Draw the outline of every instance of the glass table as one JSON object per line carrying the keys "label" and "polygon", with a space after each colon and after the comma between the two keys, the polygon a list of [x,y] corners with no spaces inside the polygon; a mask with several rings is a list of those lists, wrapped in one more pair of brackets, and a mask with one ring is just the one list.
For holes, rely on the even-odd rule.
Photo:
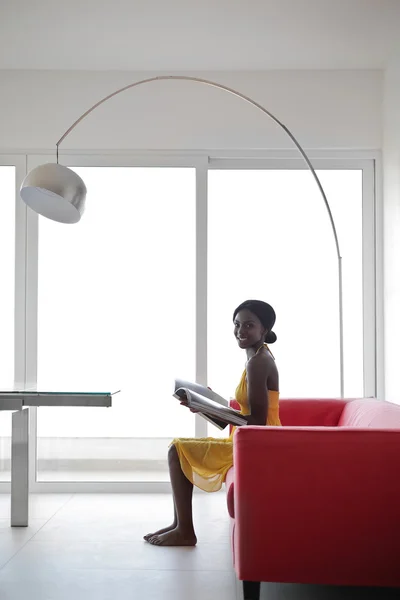
{"label": "glass table", "polygon": [[24,527],[29,525],[29,407],[53,406],[58,407],[112,407],[112,394],[108,392],[63,392],[27,390],[18,390],[0,391],[0,411],[5,410],[13,411],[12,418],[11,459],[11,527]]}

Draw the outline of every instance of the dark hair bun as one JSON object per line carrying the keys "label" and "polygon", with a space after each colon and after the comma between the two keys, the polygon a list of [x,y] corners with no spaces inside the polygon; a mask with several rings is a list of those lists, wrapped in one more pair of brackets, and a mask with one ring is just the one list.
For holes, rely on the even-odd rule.
{"label": "dark hair bun", "polygon": [[275,333],[273,331],[269,331],[265,338],[265,342],[268,344],[272,344],[276,342],[277,341],[277,337]]}

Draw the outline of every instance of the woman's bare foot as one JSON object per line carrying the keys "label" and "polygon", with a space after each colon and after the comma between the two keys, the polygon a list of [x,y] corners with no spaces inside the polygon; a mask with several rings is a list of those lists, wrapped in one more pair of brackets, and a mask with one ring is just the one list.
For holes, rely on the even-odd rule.
{"label": "woman's bare foot", "polygon": [[188,532],[180,530],[178,526],[174,529],[166,532],[162,534],[156,534],[152,537],[147,540],[150,544],[154,545],[163,546],[195,546],[197,542],[196,535],[192,532]]}
{"label": "woman's bare foot", "polygon": [[161,535],[162,534],[170,531],[176,528],[178,524],[174,523],[173,524],[167,527],[161,529],[153,533],[149,533],[144,536],[143,537],[144,540],[149,541],[150,538],[157,535]]}

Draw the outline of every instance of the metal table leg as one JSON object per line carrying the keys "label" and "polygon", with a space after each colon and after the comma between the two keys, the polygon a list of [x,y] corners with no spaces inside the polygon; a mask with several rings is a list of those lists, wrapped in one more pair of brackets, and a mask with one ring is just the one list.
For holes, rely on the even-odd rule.
{"label": "metal table leg", "polygon": [[29,409],[23,409],[12,414],[12,438],[11,461],[11,527],[28,527],[29,503]]}

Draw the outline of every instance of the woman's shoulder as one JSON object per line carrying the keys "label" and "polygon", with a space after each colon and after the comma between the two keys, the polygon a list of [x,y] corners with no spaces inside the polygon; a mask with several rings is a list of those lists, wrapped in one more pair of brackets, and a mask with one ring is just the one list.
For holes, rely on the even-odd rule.
{"label": "woman's shoulder", "polygon": [[277,375],[278,371],[275,360],[268,350],[264,352],[259,352],[249,359],[247,363],[246,368],[247,375],[255,374],[263,372],[268,376]]}
{"label": "woman's shoulder", "polygon": [[269,370],[275,362],[271,355],[267,352],[258,352],[248,360],[246,367],[247,370],[258,369],[264,369]]}

